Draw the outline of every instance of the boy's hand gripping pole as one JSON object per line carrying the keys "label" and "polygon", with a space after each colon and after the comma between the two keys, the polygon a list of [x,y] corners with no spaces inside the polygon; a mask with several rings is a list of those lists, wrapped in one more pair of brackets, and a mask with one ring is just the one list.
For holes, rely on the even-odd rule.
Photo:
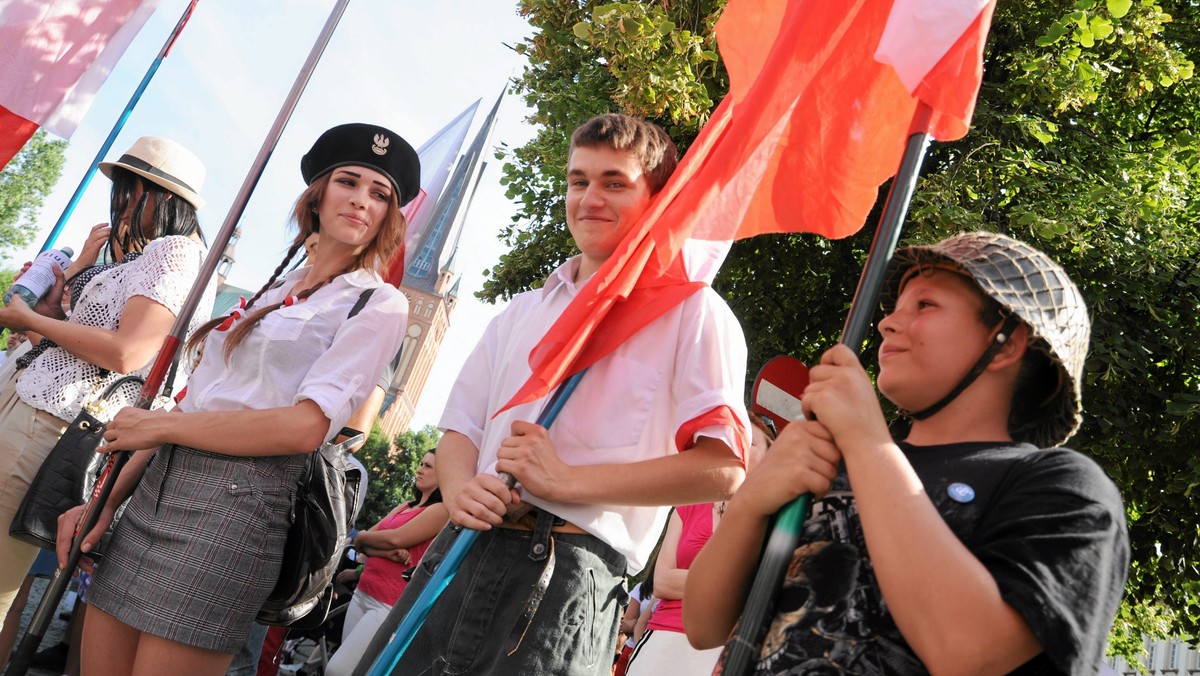
{"label": "boy's hand gripping pole", "polygon": [[[887,267],[893,257],[929,142],[930,108],[922,101],[916,109],[900,167],[890,189],[843,331],[841,342],[859,354],[870,327]],[[777,514],[740,619],[727,645],[727,655],[721,672],[722,676],[742,676],[748,673],[752,662],[759,655],[764,625],[771,612],[785,573],[798,543],[803,523],[811,507],[812,494],[804,494],[782,508]]]}
{"label": "boy's hand gripping pole", "polygon": [[[428,616],[438,598],[452,580],[478,537],[480,531],[464,528],[459,531],[453,544],[418,596],[386,645],[373,662],[369,662],[371,649],[361,658],[355,673],[360,673],[364,664],[372,664],[368,676],[384,676],[392,673],[403,654]],[[550,427],[588,369],[584,369],[563,382],[551,397],[536,422],[544,428]],[[506,473],[501,473],[500,477],[510,489],[516,486],[516,479]]]}

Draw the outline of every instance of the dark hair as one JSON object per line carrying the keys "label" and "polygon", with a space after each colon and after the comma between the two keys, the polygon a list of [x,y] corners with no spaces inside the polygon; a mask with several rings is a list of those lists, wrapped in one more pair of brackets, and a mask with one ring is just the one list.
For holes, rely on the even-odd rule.
{"label": "dark hair", "polygon": [[[1030,333],[1030,339],[1020,365],[1015,383],[1007,426],[1010,435],[1017,441],[1025,441],[1042,426],[1043,418],[1052,412],[1045,407],[1060,390],[1060,370],[1049,356],[1049,346],[1043,339],[1033,336],[1031,326],[1026,322],[1019,320]],[[968,278],[963,277],[982,300],[978,319],[983,326],[994,329],[1000,325],[1010,313],[997,301]]]}
{"label": "dark hair", "polygon": [[[118,247],[123,256],[129,253],[142,251],[151,241],[164,236],[190,236],[197,233],[203,241],[195,208],[188,200],[160,185],[143,179],[138,175],[119,166],[113,166],[111,170],[110,215],[111,230],[106,247],[110,258],[115,260]],[[142,193],[132,208],[126,230],[120,227],[121,221],[132,201],[135,190],[140,184]],[[142,225],[144,212],[152,197],[154,201],[152,220],[148,232]]]}
{"label": "dark hair", "polygon": [[1062,372],[1049,355],[1050,347],[1041,337],[1030,341],[1018,372],[1007,426],[1014,440],[1021,441],[1032,441],[1033,435],[1043,428],[1047,416],[1055,415],[1055,410],[1050,406],[1064,385],[1061,378]]}
{"label": "dark hair", "polygon": [[[304,300],[338,276],[360,269],[368,269],[383,274],[391,259],[403,245],[407,222],[399,207],[397,193],[392,191],[389,199],[387,212],[375,237],[346,269],[299,294],[296,300]],[[308,237],[320,228],[317,209],[333,173],[326,173],[316,179],[303,191],[293,207],[292,217],[298,227],[298,231],[284,258],[267,281],[246,304],[245,312],[249,311],[263,294],[274,285],[303,246]],[[265,315],[283,306],[284,302],[280,301],[257,310],[235,325],[225,345],[224,355],[227,360],[233,351]],[[188,350],[194,350],[200,346],[211,331],[225,321],[226,317],[217,317],[201,326],[188,342]]]}
{"label": "dark hair", "polygon": [[762,431],[769,442],[774,442],[777,437],[777,431],[774,421],[766,415],[750,412],[749,417],[752,426],[756,427]]}
{"label": "dark hair", "polygon": [[631,153],[639,159],[648,181],[651,194],[658,194],[677,166],[678,152],[674,143],[662,128],[653,123],[623,114],[610,113],[594,117],[575,129],[571,137],[570,150],[580,147],[594,147],[601,146]]}
{"label": "dark hair", "polygon": [[654,594],[654,578],[658,557],[658,550],[656,549],[649,563],[644,571],[644,576],[641,582],[642,587],[641,596],[644,599]]}

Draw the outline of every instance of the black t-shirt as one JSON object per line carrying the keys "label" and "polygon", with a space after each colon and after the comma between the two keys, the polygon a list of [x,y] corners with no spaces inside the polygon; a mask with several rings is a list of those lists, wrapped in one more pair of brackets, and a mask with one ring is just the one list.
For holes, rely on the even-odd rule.
{"label": "black t-shirt", "polygon": [[[1123,591],[1129,560],[1128,537],[1119,492],[1096,463],[1075,451],[1061,448],[1045,450],[1021,444],[970,443],[930,447],[901,445],[933,504],[955,534],[995,577],[1003,598],[1021,615],[1046,651],[1015,671],[1020,674],[1093,674],[1099,666],[1108,632]],[[839,476],[829,494],[814,506],[780,592],[754,674],[776,676],[787,674],[918,674],[927,672],[893,622],[872,569],[853,497],[845,474]]]}

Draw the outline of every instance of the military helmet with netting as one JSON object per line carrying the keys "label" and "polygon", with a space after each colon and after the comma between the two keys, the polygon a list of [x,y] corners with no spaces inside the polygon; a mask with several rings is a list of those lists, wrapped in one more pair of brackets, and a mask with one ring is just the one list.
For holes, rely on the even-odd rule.
{"label": "military helmet with netting", "polygon": [[1014,431],[1014,438],[1043,447],[1059,446],[1076,431],[1081,422],[1081,378],[1090,336],[1090,324],[1085,303],[1079,290],[1059,265],[1044,253],[1018,240],[997,233],[973,232],[953,236],[931,246],[913,246],[898,250],[888,268],[881,295],[884,311],[890,313],[895,306],[907,271],[914,267],[937,266],[955,269],[974,281],[983,292],[1030,327],[1030,348],[1044,352],[1058,369],[1059,384],[1052,396],[1039,407],[1039,421],[1027,421],[1027,431]]}

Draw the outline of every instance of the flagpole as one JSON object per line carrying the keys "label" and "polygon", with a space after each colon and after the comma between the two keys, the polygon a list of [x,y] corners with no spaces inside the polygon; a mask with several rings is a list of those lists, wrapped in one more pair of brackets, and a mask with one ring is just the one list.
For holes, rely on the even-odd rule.
{"label": "flagpole", "polygon": [[[480,531],[463,528],[458,531],[456,539],[402,620],[388,616],[356,666],[355,673],[360,673],[364,665],[371,664],[368,676],[386,676],[392,673],[400,659],[422,625],[439,597],[455,576],[458,569],[478,538]],[[553,394],[536,422],[544,428],[550,427],[586,372],[586,368],[565,381]],[[502,472],[499,477],[511,488],[515,486],[515,478]],[[380,648],[376,643],[381,635],[391,637],[386,644]],[[379,652],[377,657],[371,658],[371,652]]]}
{"label": "flagpole", "polygon": [[[337,0],[261,147],[215,239],[191,289],[149,373],[134,405],[143,409],[149,409],[180,346],[186,336],[187,329],[211,278],[272,153],[350,0]],[[66,566],[55,571],[7,672],[8,676],[22,676],[27,672],[30,662],[50,623],[73,572],[83,554],[80,549],[84,536],[93,529],[122,469],[132,455],[129,451],[109,453],[108,462],[95,488],[72,544]]]}
{"label": "flagpole", "polygon": [[97,170],[99,164],[108,153],[141,97],[193,13],[198,0],[191,0],[137,87],[105,140],[101,145],[72,196],[49,234],[40,251],[44,252],[52,247],[76,208]]}
{"label": "flagpole", "polygon": [[[887,267],[893,256],[931,137],[928,131],[932,110],[923,102],[919,102],[910,127],[910,133],[899,169],[893,181],[846,320],[840,342],[860,353],[872,321]],[[811,505],[813,495],[805,493],[778,511],[735,633],[728,642],[726,658],[720,673],[724,676],[744,676],[759,653],[763,630],[799,540],[802,526]]]}

